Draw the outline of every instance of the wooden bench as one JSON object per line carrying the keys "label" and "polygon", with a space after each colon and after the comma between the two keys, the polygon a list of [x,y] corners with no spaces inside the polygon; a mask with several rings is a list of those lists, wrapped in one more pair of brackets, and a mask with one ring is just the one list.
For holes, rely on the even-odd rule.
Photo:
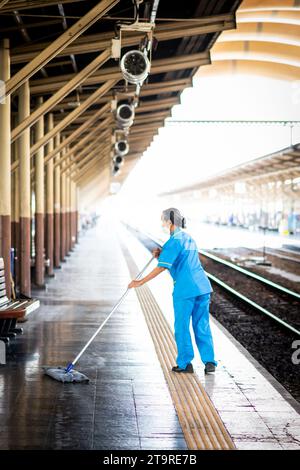
{"label": "wooden bench", "polygon": [[3,258],[0,258],[0,339],[6,343],[8,343],[10,339],[23,332],[22,328],[17,328],[16,324],[18,320],[23,319],[33,311],[39,308],[40,304],[39,300],[26,297],[13,300],[8,299],[6,292],[4,263]]}

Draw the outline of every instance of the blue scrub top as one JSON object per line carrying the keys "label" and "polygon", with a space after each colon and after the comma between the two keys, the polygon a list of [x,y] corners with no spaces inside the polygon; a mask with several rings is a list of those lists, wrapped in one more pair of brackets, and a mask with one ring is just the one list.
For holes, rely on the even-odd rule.
{"label": "blue scrub top", "polygon": [[189,234],[176,227],[165,244],[163,245],[162,250],[158,258],[158,266],[167,268],[174,281],[173,299],[183,299],[209,293],[213,291],[212,287],[209,280],[204,271],[199,258],[197,245]]}

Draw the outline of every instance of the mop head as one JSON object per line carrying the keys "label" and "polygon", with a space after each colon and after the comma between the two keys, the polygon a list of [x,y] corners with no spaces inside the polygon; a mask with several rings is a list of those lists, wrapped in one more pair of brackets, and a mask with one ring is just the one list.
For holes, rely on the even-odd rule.
{"label": "mop head", "polygon": [[73,382],[80,383],[87,383],[89,382],[89,378],[83,374],[73,369],[71,371],[67,372],[65,367],[58,366],[60,367],[43,367],[45,374],[58,381],[65,383],[75,383]]}

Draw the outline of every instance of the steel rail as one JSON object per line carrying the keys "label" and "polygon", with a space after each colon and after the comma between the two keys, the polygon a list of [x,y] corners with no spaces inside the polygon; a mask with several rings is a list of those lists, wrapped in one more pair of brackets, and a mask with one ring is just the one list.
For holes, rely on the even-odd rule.
{"label": "steel rail", "polygon": [[[271,312],[250,299],[237,291],[224,282],[213,275],[205,271],[206,275],[214,282],[224,289],[229,292],[235,297],[242,301],[256,310],[271,318],[282,326],[296,334],[300,337],[300,331]],[[144,231],[142,231],[124,222],[123,222],[126,227],[135,231],[147,237],[157,245],[161,248],[161,240],[155,237]],[[203,250],[199,250],[199,254],[203,254]],[[275,285],[276,287],[278,285],[274,283],[270,283]],[[286,289],[286,291],[294,293],[293,292]],[[236,267],[231,263],[233,267]],[[227,264],[228,262],[223,263]],[[221,260],[222,262],[225,260]]]}
{"label": "steel rail", "polygon": [[262,283],[267,285],[277,290],[295,298],[300,301],[300,294],[296,292],[290,290],[259,275],[245,269],[237,265],[212,254],[204,250],[199,250],[199,253],[206,257],[211,259],[219,263],[227,266],[233,269],[242,273],[247,276],[255,279]]}

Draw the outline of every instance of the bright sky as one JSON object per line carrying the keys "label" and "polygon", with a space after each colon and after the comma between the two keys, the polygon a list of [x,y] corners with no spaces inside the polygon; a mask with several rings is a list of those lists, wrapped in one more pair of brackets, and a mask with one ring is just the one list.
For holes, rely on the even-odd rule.
{"label": "bright sky", "polygon": [[[156,197],[158,193],[195,182],[238,164],[284,148],[291,144],[291,132],[289,126],[232,124],[166,124],[155,137],[151,146],[143,155],[124,183],[117,197],[117,202],[122,212],[140,211],[146,203],[155,212],[161,209],[164,200]],[[199,77],[194,80],[193,87],[184,91],[181,96],[181,104],[173,107],[172,119],[239,120],[300,120],[300,82],[289,82],[249,75],[222,75],[214,77]],[[300,143],[300,126],[293,128],[293,143]]]}

